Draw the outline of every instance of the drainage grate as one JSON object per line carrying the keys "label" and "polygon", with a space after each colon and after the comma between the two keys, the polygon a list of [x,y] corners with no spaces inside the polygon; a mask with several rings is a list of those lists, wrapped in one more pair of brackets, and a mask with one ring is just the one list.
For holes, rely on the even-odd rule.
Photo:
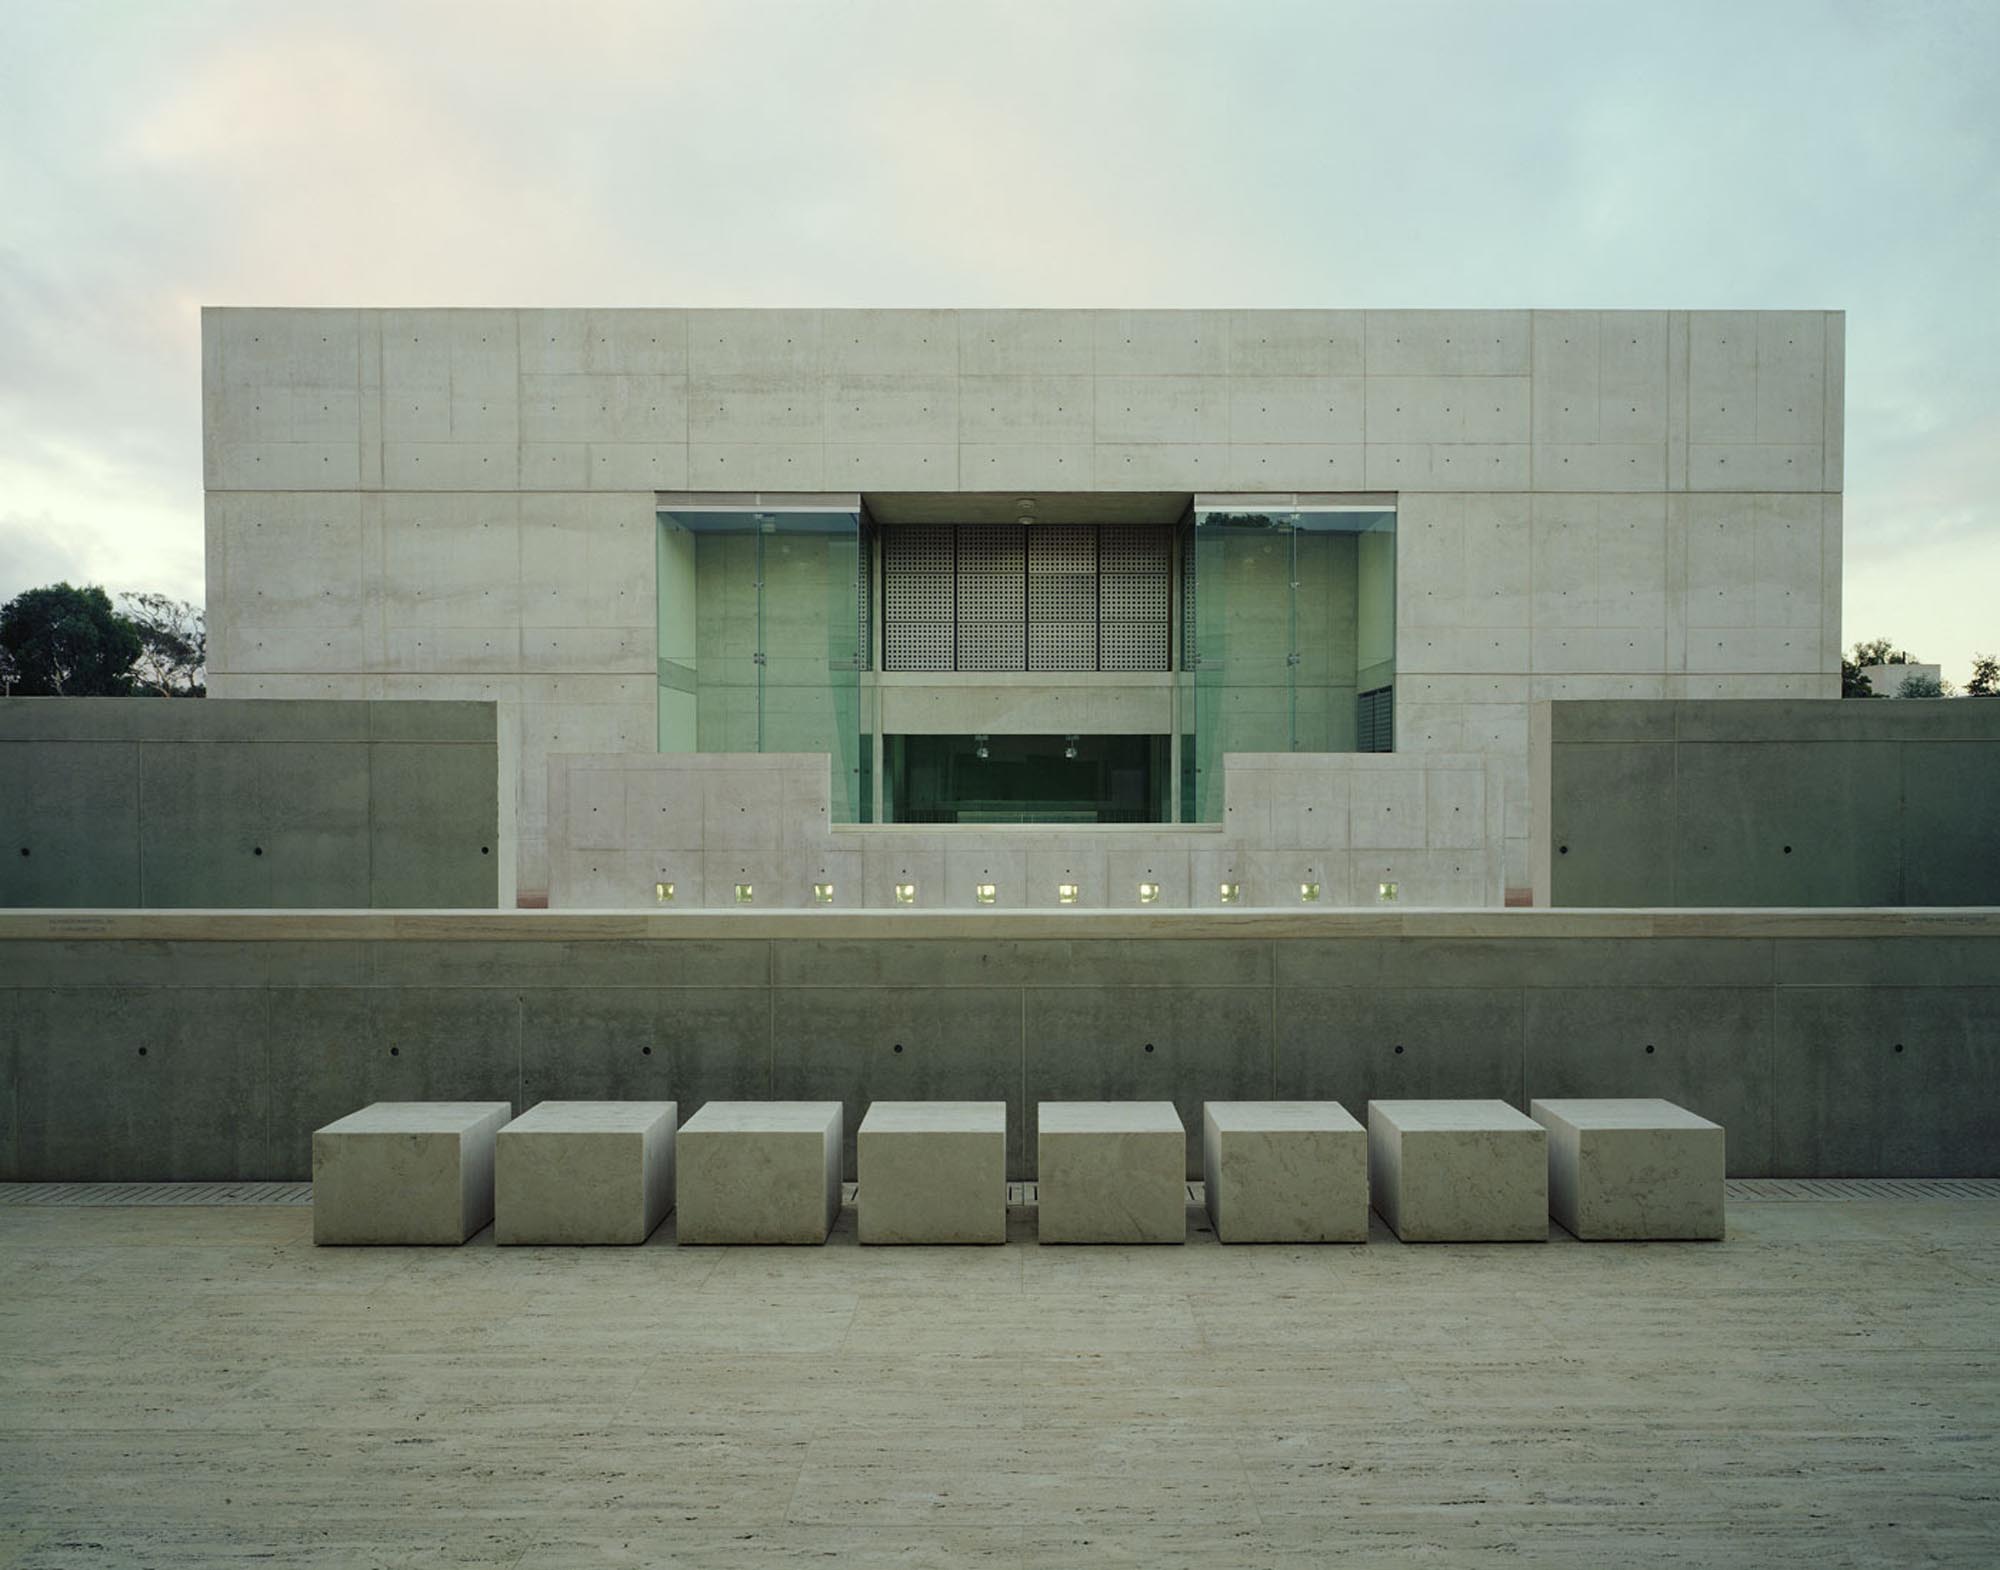
{"label": "drainage grate", "polygon": [[1741,1201],[1981,1200],[2000,1200],[2000,1178],[1881,1178],[1813,1179],[1764,1178],[1729,1180],[1726,1187],[1727,1199]]}
{"label": "drainage grate", "polygon": [[310,1205],[312,1185],[308,1182],[244,1182],[236,1183],[0,1183],[0,1206],[212,1206],[235,1205]]}
{"label": "drainage grate", "polygon": [[[302,1206],[311,1204],[310,1182],[248,1182],[244,1183],[0,1183],[0,1206],[215,1206],[260,1205]],[[2000,1200],[2000,1178],[1937,1178],[1789,1179],[1729,1179],[1726,1196],[1731,1202],[1918,1200]],[[1007,1202],[1014,1206],[1037,1206],[1039,1185],[1031,1181],[1007,1184]],[[1203,1203],[1203,1184],[1191,1181],[1186,1186],[1189,1203]],[[843,1184],[843,1201],[852,1205],[857,1185]]]}

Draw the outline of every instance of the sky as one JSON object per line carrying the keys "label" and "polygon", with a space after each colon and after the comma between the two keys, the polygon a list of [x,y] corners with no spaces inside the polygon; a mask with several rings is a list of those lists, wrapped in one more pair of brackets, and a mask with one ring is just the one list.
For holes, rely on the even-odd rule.
{"label": "sky", "polygon": [[1213,0],[1209,3],[802,0],[345,0],[307,5],[243,0],[0,0],[0,598],[60,578],[202,599],[199,316],[201,305],[464,305],[1827,308],[1847,311],[1844,639],[1886,636],[1962,684],[1974,652],[2000,648],[2000,0],[1519,0]]}

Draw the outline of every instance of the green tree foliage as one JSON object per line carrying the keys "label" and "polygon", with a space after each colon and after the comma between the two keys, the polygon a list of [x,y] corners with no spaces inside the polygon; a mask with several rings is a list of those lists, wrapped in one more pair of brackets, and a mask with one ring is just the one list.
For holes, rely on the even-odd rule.
{"label": "green tree foliage", "polygon": [[1926,674],[1913,674],[1904,678],[1897,690],[1896,696],[1900,698],[1934,698],[1951,695],[1950,685]]}
{"label": "green tree foliage", "polygon": [[103,588],[61,584],[25,591],[0,609],[0,645],[12,662],[11,693],[27,696],[71,696],[126,695],[132,691],[131,669],[144,648],[140,633],[114,609]]}
{"label": "green tree foliage", "polygon": [[122,594],[122,613],[139,634],[143,648],[130,673],[135,692],[171,697],[205,696],[206,629],[203,608],[156,593]]}
{"label": "green tree foliage", "polygon": [[1969,696],[2000,696],[2000,659],[1993,655],[1975,652],[1971,675],[1964,692]]}

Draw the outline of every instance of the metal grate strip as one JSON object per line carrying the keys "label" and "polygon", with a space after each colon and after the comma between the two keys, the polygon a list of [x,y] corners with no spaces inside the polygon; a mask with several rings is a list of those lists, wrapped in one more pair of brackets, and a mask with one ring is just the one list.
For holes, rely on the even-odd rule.
{"label": "metal grate strip", "polygon": [[216,1182],[208,1183],[0,1183],[0,1206],[57,1206],[66,1207],[300,1205],[311,1204],[310,1182]]}
{"label": "metal grate strip", "polygon": [[1728,1180],[1725,1197],[1733,1201],[1788,1201],[1845,1202],[1876,1200],[2000,1200],[2000,1178],[1855,1178],[1843,1179],[1761,1178]]}

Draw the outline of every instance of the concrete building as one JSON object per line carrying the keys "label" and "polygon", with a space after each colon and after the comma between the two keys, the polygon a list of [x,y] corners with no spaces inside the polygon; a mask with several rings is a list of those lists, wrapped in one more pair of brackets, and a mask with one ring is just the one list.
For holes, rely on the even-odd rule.
{"label": "concrete building", "polygon": [[1530,888],[1529,705],[1559,698],[1835,697],[1838,691],[1844,317],[1839,312],[225,310],[203,315],[211,691],[222,697],[490,698],[519,726],[519,898],[565,905],[1498,904]]}

